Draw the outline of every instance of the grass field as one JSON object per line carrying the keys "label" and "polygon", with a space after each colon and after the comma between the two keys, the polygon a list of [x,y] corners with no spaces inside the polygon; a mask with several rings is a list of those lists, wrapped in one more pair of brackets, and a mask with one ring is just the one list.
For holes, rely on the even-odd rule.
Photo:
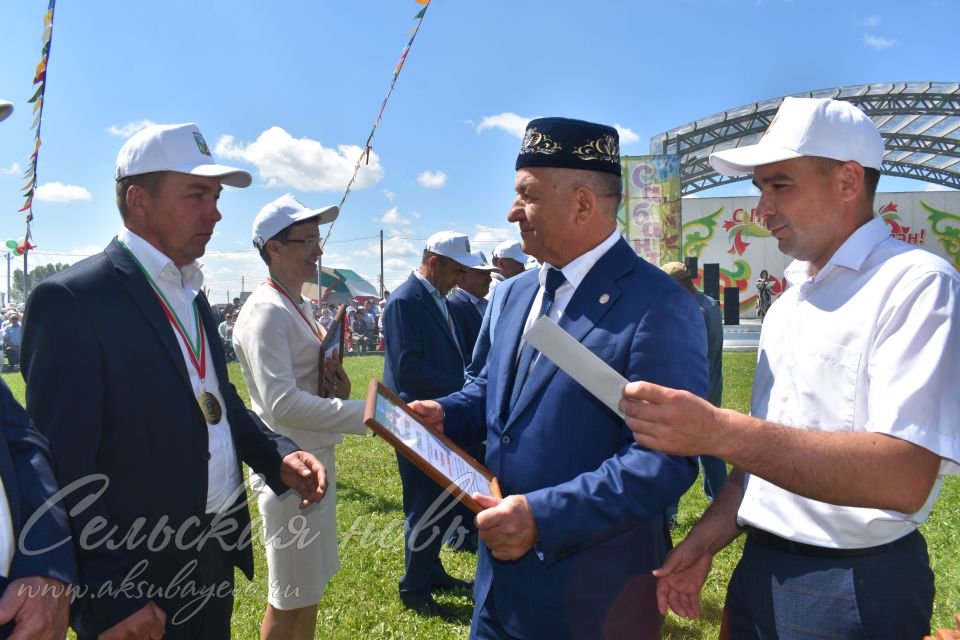
{"label": "grass field", "polygon": [[[328,639],[401,639],[433,640],[467,638],[472,603],[466,596],[442,595],[437,599],[463,613],[461,623],[454,624],[418,617],[401,607],[397,594],[397,581],[403,572],[401,491],[393,450],[379,438],[348,435],[337,450],[339,542],[342,568],[329,586],[319,608],[317,637]],[[938,585],[932,627],[953,627],[952,616],[960,610],[960,539],[955,535],[960,518],[960,478],[949,477],[930,519],[921,529],[927,539]],[[666,620],[664,639],[703,639],[716,637],[726,584],[742,548],[739,541],[719,554],[703,593],[705,615],[692,621],[671,615]],[[233,617],[234,638],[256,639],[267,593],[266,566],[261,542],[255,548],[257,578],[251,583],[237,573],[238,594]],[[727,353],[724,357],[724,405],[742,411],[748,410],[755,353]],[[363,397],[369,379],[382,375],[382,356],[349,357],[344,364],[353,382],[353,398]],[[682,499],[679,516],[680,526],[674,533],[675,542],[683,538],[707,504],[698,481]],[[471,577],[476,563],[473,555],[443,551],[443,562],[452,575]],[[20,401],[23,397],[23,383],[18,374],[2,375]],[[249,401],[238,366],[233,364],[229,375],[245,400]]]}

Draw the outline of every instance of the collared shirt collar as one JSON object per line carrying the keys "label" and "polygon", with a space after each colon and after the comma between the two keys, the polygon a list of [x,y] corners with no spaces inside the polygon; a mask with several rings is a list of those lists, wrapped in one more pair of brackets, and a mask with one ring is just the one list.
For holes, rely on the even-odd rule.
{"label": "collared shirt collar", "polygon": [[836,251],[818,273],[811,275],[811,264],[807,261],[793,260],[785,270],[784,274],[790,286],[796,286],[808,280],[813,281],[821,279],[834,268],[841,267],[858,271],[873,249],[881,242],[890,235],[888,226],[881,216],[876,216],[853,232]]}
{"label": "collared shirt collar", "polygon": [[474,295],[470,292],[462,288],[458,288],[462,293],[466,295],[469,301],[475,305],[480,303],[481,299]]}
{"label": "collared shirt collar", "polygon": [[177,267],[171,259],[144,239],[125,227],[121,227],[117,235],[119,240],[132,252],[149,276],[160,286],[164,288],[168,286],[179,286],[192,294],[191,298],[196,296],[202,287],[203,281],[203,275],[200,262],[195,261],[181,268]]}
{"label": "collared shirt collar", "polygon": [[[602,242],[594,248],[579,256],[560,269],[567,281],[575,290],[600,258],[620,240],[621,234],[617,228]],[[545,262],[541,266],[538,276],[541,288],[545,286],[547,270],[556,267]]]}
{"label": "collared shirt collar", "polygon": [[420,281],[431,295],[442,297],[437,290],[418,269],[414,269],[413,273]]}

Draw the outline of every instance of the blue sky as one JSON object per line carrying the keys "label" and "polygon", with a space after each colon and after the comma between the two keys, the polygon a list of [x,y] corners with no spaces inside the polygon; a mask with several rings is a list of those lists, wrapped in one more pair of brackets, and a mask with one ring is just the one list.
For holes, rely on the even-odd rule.
{"label": "blue sky", "polygon": [[[881,1],[801,0],[673,0],[655,3],[636,0],[433,0],[373,142],[373,153],[333,229],[323,265],[355,269],[375,284],[380,265],[378,233],[385,232],[385,284],[391,290],[408,275],[430,233],[448,228],[469,234],[476,248],[490,250],[499,240],[520,237],[505,218],[513,193],[513,165],[525,120],[553,114],[619,125],[623,154],[646,154],[651,136],[710,114],[758,100],[828,87],[898,81],[957,81],[959,3],[952,0]],[[259,283],[266,272],[250,242],[250,227],[259,207],[290,190],[311,207],[337,203],[382,102],[420,5],[411,0],[306,1],[62,0],[56,9],[38,172],[41,188],[34,203],[32,264],[71,262],[102,249],[121,225],[113,200],[113,168],[117,150],[140,123],[198,122],[218,161],[246,168],[255,176],[252,188],[226,189],[221,201],[223,218],[202,262],[215,303]],[[47,0],[18,0],[0,4],[0,97],[14,103],[16,111],[0,128],[0,242],[23,236],[22,174],[34,145],[30,99]],[[881,190],[923,190],[925,184],[884,177]],[[700,195],[747,194],[747,182]]]}

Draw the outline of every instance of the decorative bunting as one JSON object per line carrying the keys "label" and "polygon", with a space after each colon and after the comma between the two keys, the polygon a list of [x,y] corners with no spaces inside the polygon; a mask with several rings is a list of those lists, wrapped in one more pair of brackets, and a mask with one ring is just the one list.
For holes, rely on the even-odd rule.
{"label": "decorative bunting", "polygon": [[27,181],[21,189],[25,201],[24,205],[19,211],[26,211],[26,231],[23,242],[17,247],[19,253],[25,253],[36,247],[31,244],[31,231],[30,224],[33,218],[32,204],[37,185],[37,168],[41,138],[41,127],[46,85],[46,75],[51,47],[55,6],[55,0],[49,0],[48,8],[44,15],[43,20],[44,27],[41,40],[41,59],[36,68],[33,83],[36,87],[33,95],[27,102],[32,105],[34,117],[32,127],[36,132],[34,149],[29,158],[29,164],[23,176]]}
{"label": "decorative bunting", "polygon": [[[355,165],[353,173],[348,183],[339,205],[341,212],[362,165],[369,163],[369,159],[372,148],[372,139],[382,119],[387,103],[393,92],[399,76],[430,4],[430,0],[416,0],[417,3],[426,5],[413,18],[417,21],[411,32],[411,37],[402,50],[400,57],[394,69],[392,80],[388,91],[381,105],[376,119]],[[330,224],[330,226],[324,239],[324,246],[331,234],[336,221]]]}

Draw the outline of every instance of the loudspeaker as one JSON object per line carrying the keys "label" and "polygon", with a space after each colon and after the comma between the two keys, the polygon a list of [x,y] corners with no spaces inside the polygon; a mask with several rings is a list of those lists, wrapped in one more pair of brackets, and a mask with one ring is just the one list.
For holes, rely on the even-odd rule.
{"label": "loudspeaker", "polygon": [[693,280],[697,280],[699,278],[698,267],[698,256],[688,256],[684,258],[685,265]]}
{"label": "loudspeaker", "polygon": [[736,287],[726,287],[724,290],[724,325],[739,325],[739,289]]}
{"label": "loudspeaker", "polygon": [[705,263],[703,266],[703,279],[701,283],[703,293],[711,297],[720,303],[720,272],[718,263]]}

